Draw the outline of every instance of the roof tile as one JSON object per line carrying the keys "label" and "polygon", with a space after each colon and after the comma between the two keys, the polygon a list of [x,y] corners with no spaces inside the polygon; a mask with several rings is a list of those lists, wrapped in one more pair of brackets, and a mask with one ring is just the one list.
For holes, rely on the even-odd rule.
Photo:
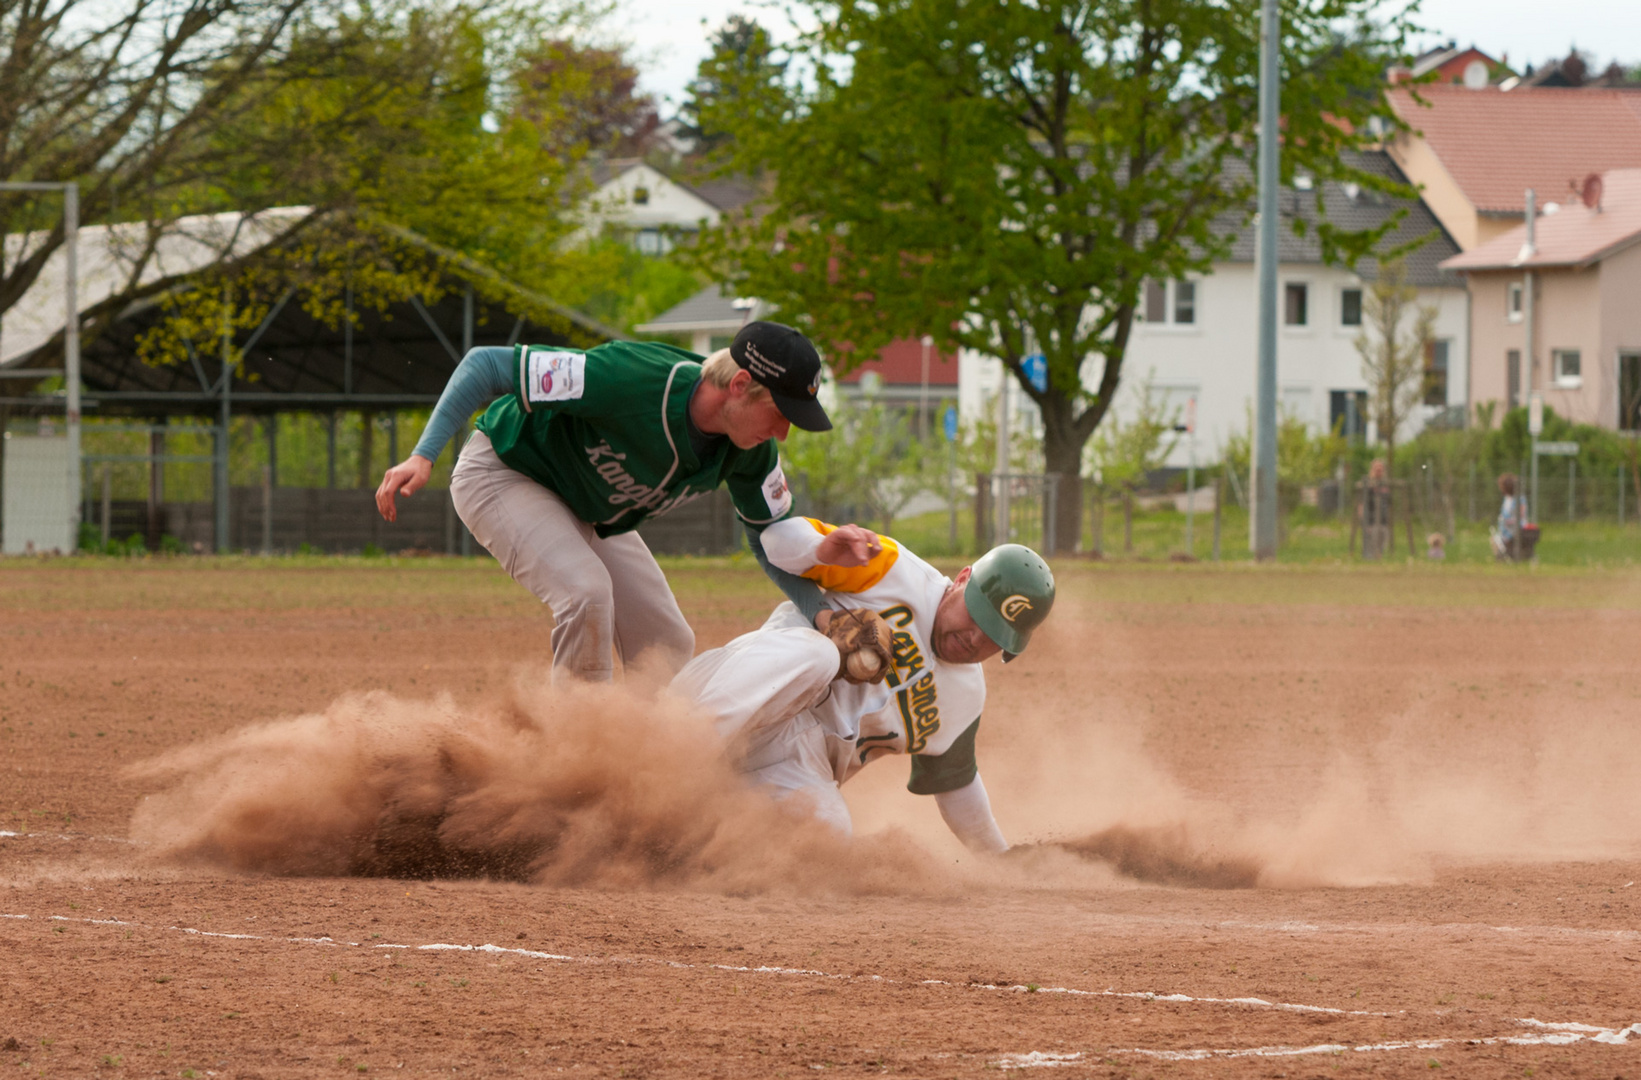
{"label": "roof tile", "polygon": [[1408,88],[1393,88],[1388,95],[1397,115],[1420,133],[1474,207],[1483,214],[1522,214],[1526,188],[1534,188],[1542,200],[1567,196],[1570,183],[1580,183],[1587,174],[1618,168],[1641,167],[1641,93],[1619,90],[1544,87],[1471,90],[1456,86],[1432,85],[1417,88],[1428,107],[1415,102]]}

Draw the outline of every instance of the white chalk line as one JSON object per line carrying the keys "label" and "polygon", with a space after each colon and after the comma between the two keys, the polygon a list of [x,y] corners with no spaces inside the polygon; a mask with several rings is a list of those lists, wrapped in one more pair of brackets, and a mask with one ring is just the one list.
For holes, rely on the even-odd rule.
{"label": "white chalk line", "polygon": [[[1160,1050],[1140,1048],[1110,1049],[1098,1054],[1090,1052],[1053,1053],[1038,1051],[1005,1055],[993,1063],[1002,1069],[1079,1065],[1111,1055],[1134,1055],[1173,1062],[1246,1057],[1276,1057],[1441,1048],[1460,1045],[1568,1045],[1581,1042],[1625,1045],[1631,1035],[1641,1038],[1641,1023],[1614,1029],[1573,1022],[1547,1022],[1525,1017],[1514,1022],[1541,1033],[1473,1039],[1427,1039],[1356,1045],[1326,1044],[1225,1049]],[[655,965],[684,970],[705,970],[895,984],[903,981],[878,975],[855,975],[769,965],[696,964],[653,957],[580,956],[489,944],[432,943],[419,945],[353,942],[329,937],[286,937],[204,930],[181,926],[157,926],[125,920],[51,915],[45,921],[173,932],[202,938],[365,949],[469,953],[595,966],[612,965]],[[1059,994],[1083,997],[1103,997],[1166,1003],[1239,1007],[1303,1013],[1384,1018],[1406,1014],[1344,1009],[1247,997],[1236,998],[1194,997],[1186,994],[1083,989],[1022,984],[958,983],[928,978],[917,985],[944,986],[999,992]],[[26,914],[0,913],[0,918],[26,921],[35,918]]]}
{"label": "white chalk line", "polygon": [[[202,938],[359,949],[473,953],[595,966],[612,965],[655,965],[678,969],[778,975],[904,986],[904,981],[879,975],[857,975],[768,965],[752,966],[715,963],[697,964],[654,957],[580,956],[489,944],[430,943],[421,945],[358,942],[322,937],[287,937],[205,930],[182,926],[160,926],[124,920],[49,915],[41,921],[95,925],[178,933]],[[1353,1010],[1298,1003],[1274,1002],[1254,997],[1223,998],[1148,991],[1095,990],[1025,984],[959,983],[929,978],[914,984],[996,992],[1054,994],[1082,997],[1114,998],[1152,1002],[1237,1007],[1301,1013],[1388,1018],[1402,1013]],[[35,915],[0,913],[0,919],[33,920]]]}
{"label": "white chalk line", "polygon": [[131,845],[135,842],[126,838],[99,836],[88,834],[23,832],[0,830],[0,839],[46,839],[68,841],[89,840],[99,842]]}
{"label": "white chalk line", "polygon": [[1063,1053],[1036,1051],[1005,1055],[992,1063],[1001,1069],[1008,1070],[1095,1064],[1112,1055],[1141,1056],[1164,1061],[1194,1061],[1251,1057],[1291,1057],[1308,1055],[1387,1052],[1412,1049],[1437,1050],[1449,1047],[1501,1045],[1568,1045],[1583,1042],[1624,1046],[1632,1035],[1641,1038],[1641,1023],[1614,1029],[1578,1023],[1552,1023],[1524,1017],[1513,1022],[1540,1033],[1463,1039],[1453,1038],[1406,1040],[1367,1044],[1317,1044],[1306,1046],[1274,1046],[1228,1049],[1161,1050],[1137,1048],[1113,1048],[1102,1052],[1082,1051]]}

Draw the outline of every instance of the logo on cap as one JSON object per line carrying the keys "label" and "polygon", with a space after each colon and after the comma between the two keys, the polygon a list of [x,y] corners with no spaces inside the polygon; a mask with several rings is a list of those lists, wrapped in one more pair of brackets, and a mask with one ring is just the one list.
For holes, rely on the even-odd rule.
{"label": "logo on cap", "polygon": [[1032,609],[1032,605],[1029,599],[1021,594],[1013,594],[1005,599],[1000,606],[1000,612],[1008,622],[1013,623],[1021,614]]}

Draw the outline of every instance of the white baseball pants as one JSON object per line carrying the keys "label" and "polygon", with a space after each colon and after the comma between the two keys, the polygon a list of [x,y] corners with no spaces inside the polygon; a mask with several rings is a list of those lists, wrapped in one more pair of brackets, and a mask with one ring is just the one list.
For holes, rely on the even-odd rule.
{"label": "white baseball pants", "polygon": [[706,708],[716,719],[717,732],[727,741],[738,768],[754,782],[769,789],[777,798],[800,796],[812,801],[816,817],[848,836],[853,831],[848,808],[838,788],[836,757],[852,752],[853,741],[837,737],[813,710],[829,697],[841,663],[837,648],[825,635],[801,625],[781,625],[790,605],[784,603],[761,629],[736,638],[724,647],[707,651],[689,662],[671,683],[673,691]]}
{"label": "white baseball pants", "polygon": [[624,665],[644,655],[676,672],[694,653],[694,636],[652,554],[636,531],[602,539],[554,492],[502,462],[483,432],[474,432],[463,449],[452,476],[451,488],[455,509],[474,536],[518,582],[549,607],[555,619],[551,637],[554,676],[608,682],[613,676],[613,654],[619,654]]}

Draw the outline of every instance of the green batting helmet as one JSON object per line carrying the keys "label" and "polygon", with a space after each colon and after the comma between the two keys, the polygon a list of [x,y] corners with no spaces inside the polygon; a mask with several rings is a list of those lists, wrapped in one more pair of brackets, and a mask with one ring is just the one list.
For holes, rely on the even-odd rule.
{"label": "green batting helmet", "polygon": [[991,550],[974,563],[964,593],[965,606],[975,622],[988,637],[1003,649],[1005,662],[1024,651],[1034,630],[1046,619],[1053,604],[1055,588],[1052,572],[1042,558],[1028,547],[1006,543]]}

